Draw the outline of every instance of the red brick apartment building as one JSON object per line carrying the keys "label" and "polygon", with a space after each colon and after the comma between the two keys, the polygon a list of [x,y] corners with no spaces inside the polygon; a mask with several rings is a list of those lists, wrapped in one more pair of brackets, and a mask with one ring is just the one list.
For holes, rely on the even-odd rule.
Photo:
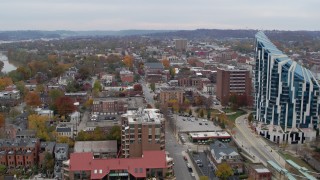
{"label": "red brick apartment building", "polygon": [[245,69],[227,68],[218,68],[217,71],[216,98],[220,101],[222,105],[227,105],[229,101],[230,95],[234,93],[235,94],[239,97],[243,97],[242,101],[243,100],[247,106],[252,106],[253,101],[252,96],[252,79],[250,75],[250,71]]}
{"label": "red brick apartment building", "polygon": [[65,180],[84,179],[93,179],[97,180],[104,179],[112,180],[121,179],[131,179],[140,180],[145,179],[148,177],[156,177],[160,179],[164,179],[168,168],[165,151],[144,151],[142,156],[135,158],[123,158],[101,159],[95,159],[92,152],[78,153],[72,153],[68,164],[64,164],[64,168],[63,168]]}
{"label": "red brick apartment building", "polygon": [[137,110],[129,110],[126,114],[122,115],[122,123],[121,121],[122,127],[121,142],[122,156],[126,158],[133,157],[141,157],[144,151],[157,150],[165,150],[165,122],[163,116],[158,109],[139,109]]}
{"label": "red brick apartment building", "polygon": [[128,104],[127,103],[125,98],[95,98],[93,101],[93,113],[96,114],[121,114],[126,112]]}
{"label": "red brick apartment building", "polygon": [[39,139],[31,138],[29,139],[16,139],[12,140],[6,139],[1,139],[0,142],[0,164],[3,165],[7,166],[10,170],[12,168],[25,167],[31,167],[37,164],[38,164],[38,155],[39,151],[40,143]]}
{"label": "red brick apartment building", "polygon": [[184,90],[182,88],[172,87],[167,87],[165,88],[161,88],[160,91],[160,104],[165,105],[171,100],[175,100],[180,104],[182,104],[184,99],[183,98]]}

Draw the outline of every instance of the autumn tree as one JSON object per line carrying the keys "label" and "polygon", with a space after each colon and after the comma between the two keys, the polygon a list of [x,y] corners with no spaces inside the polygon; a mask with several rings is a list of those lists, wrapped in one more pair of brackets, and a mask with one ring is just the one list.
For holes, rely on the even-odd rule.
{"label": "autumn tree", "polygon": [[168,59],[164,59],[161,61],[163,65],[166,69],[169,69],[170,65],[170,61]]}
{"label": "autumn tree", "polygon": [[253,113],[250,113],[248,116],[248,121],[251,122],[252,122],[253,118]]}
{"label": "autumn tree", "polygon": [[36,87],[36,92],[41,93],[39,94],[44,93],[45,90],[45,86],[42,84],[38,84]]}
{"label": "autumn tree", "polygon": [[93,100],[94,99],[90,98],[84,103],[84,105],[86,108],[90,108],[93,104]]}
{"label": "autumn tree", "polygon": [[1,112],[0,115],[0,128],[4,127],[5,125],[5,118],[3,114]]}
{"label": "autumn tree", "polygon": [[57,110],[58,114],[61,114],[59,115],[63,116],[67,115],[75,111],[76,110],[76,106],[75,106],[73,101],[70,97],[64,96],[63,97],[59,97],[55,102],[55,106]]}
{"label": "autumn tree", "polygon": [[233,173],[232,169],[228,164],[224,162],[225,163],[223,163],[219,165],[218,166],[216,172],[215,171],[216,176],[223,180],[225,180],[229,177],[233,175]]}
{"label": "autumn tree", "polygon": [[135,91],[142,91],[142,85],[140,84],[136,84],[133,86],[134,90]]}
{"label": "autumn tree", "polygon": [[32,107],[36,107],[41,105],[40,95],[39,97],[38,93],[34,92],[28,92],[25,97],[25,99],[24,99],[26,104]]}
{"label": "autumn tree", "polygon": [[199,115],[202,119],[204,116],[204,110],[202,109],[200,109]]}
{"label": "autumn tree", "polygon": [[8,86],[13,84],[12,79],[9,77],[2,77],[4,78],[0,78],[0,90],[3,90]]}
{"label": "autumn tree", "polygon": [[132,68],[133,66],[133,57],[129,55],[126,55],[123,60],[123,62],[128,68]]}
{"label": "autumn tree", "polygon": [[73,147],[74,145],[74,140],[71,139],[71,138],[64,136],[59,136],[57,139],[57,143],[65,143],[69,145],[69,147]]}
{"label": "autumn tree", "polygon": [[48,118],[47,116],[43,116],[34,114],[28,116],[28,128],[36,131],[36,136],[41,139],[48,141],[51,139],[49,135],[49,131],[46,125],[47,120],[48,122]]}

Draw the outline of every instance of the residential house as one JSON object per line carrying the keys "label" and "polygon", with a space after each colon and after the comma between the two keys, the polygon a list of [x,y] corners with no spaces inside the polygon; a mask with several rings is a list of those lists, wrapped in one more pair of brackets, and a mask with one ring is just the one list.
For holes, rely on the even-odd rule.
{"label": "residential house", "polygon": [[210,159],[216,166],[220,164],[225,162],[226,163],[232,168],[234,173],[243,173],[244,171],[244,165],[240,155],[236,149],[232,147],[230,147],[228,143],[223,143],[219,141],[215,141],[214,143],[210,144],[209,150],[210,152]]}
{"label": "residential house", "polygon": [[35,166],[38,162],[38,155],[39,151],[40,143],[39,139],[33,138],[29,138],[31,139],[0,139],[0,164],[6,166],[10,169],[13,169],[21,167],[29,168]]}
{"label": "residential house", "polygon": [[60,124],[56,127],[56,131],[58,136],[62,136],[72,138],[74,137],[74,134],[73,125],[61,124]]}

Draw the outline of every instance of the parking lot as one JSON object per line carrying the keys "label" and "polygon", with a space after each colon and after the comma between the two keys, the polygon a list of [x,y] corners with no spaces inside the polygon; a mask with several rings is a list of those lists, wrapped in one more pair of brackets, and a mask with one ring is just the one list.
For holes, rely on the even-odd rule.
{"label": "parking lot", "polygon": [[194,162],[198,167],[205,177],[206,176],[211,177],[208,179],[217,179],[219,178],[215,177],[215,173],[213,165],[211,164],[207,158],[205,153],[204,152],[200,152],[196,154],[195,154],[191,157]]}
{"label": "parking lot", "polygon": [[222,129],[218,126],[215,126],[212,121],[209,121],[205,119],[193,117],[188,117],[177,115],[173,115],[173,119],[176,120],[177,130],[180,132],[188,132],[211,131],[215,131],[220,130]]}

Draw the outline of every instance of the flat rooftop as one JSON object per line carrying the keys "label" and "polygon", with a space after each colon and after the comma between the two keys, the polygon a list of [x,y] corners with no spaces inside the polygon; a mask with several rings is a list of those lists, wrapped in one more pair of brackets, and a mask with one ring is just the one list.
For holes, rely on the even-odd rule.
{"label": "flat rooftop", "polygon": [[141,109],[141,108],[137,110],[128,110],[126,114],[122,115],[122,116],[127,118],[129,123],[135,123],[139,124],[142,123],[151,123],[160,124],[163,119],[164,119],[162,114],[161,114],[159,109]]}
{"label": "flat rooftop", "polygon": [[203,132],[189,133],[193,140],[194,139],[200,139],[215,138],[229,138],[231,137],[230,134],[226,133],[228,132],[222,131],[220,132]]}

